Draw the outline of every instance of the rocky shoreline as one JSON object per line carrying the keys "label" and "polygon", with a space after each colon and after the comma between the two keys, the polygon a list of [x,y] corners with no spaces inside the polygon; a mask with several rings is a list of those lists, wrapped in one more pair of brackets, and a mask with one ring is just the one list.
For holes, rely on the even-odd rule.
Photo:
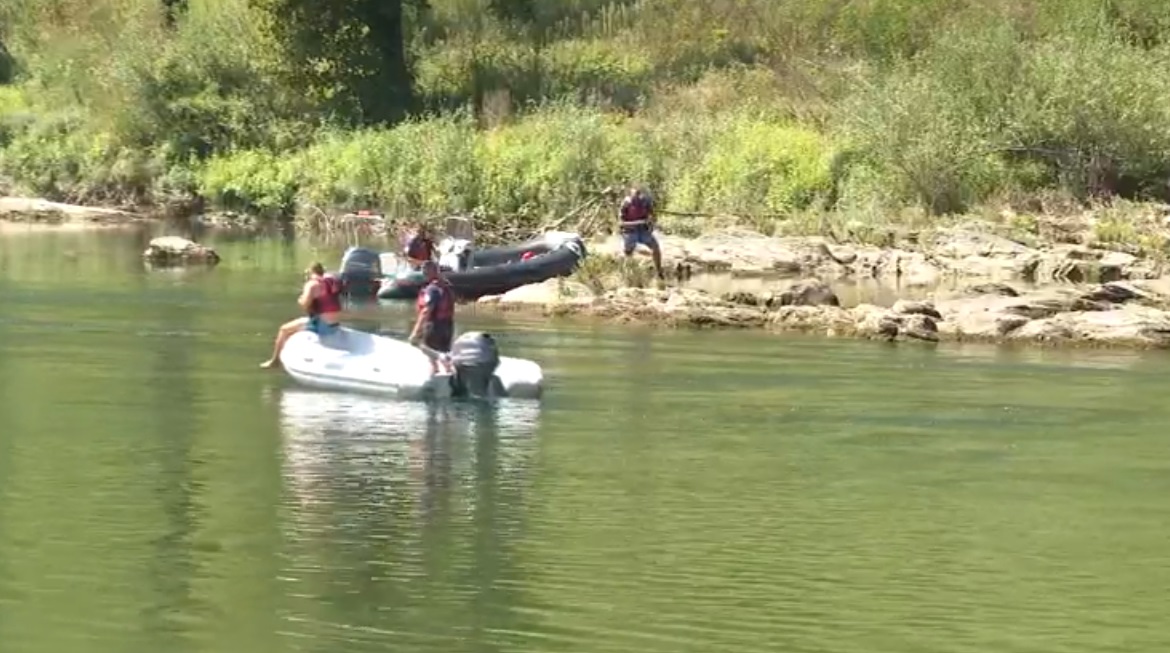
{"label": "rocky shoreline", "polygon": [[[1170,347],[1170,278],[1163,277],[1163,262],[1093,243],[1090,238],[1034,247],[975,226],[937,230],[900,246],[839,245],[820,238],[774,238],[738,229],[689,240],[663,237],[664,260],[744,275],[776,276],[772,290],[758,293],[736,292],[717,294],[684,287],[654,288],[621,287],[598,291],[574,279],[552,280],[480,300],[479,305],[489,310],[537,312],[549,316],[583,316],[615,322],[641,322],[695,328],[746,328],[889,340],[1015,342],[1137,347]],[[957,282],[958,290],[936,291],[923,300],[900,299],[887,307],[867,303],[844,307],[832,284],[866,279],[905,290],[937,287],[945,280]],[[591,255],[612,256],[620,245],[614,239],[594,244]]]}
{"label": "rocky shoreline", "polygon": [[[617,277],[583,284],[583,274],[524,287],[477,302],[484,310],[517,311],[553,316],[577,316],[621,323],[635,322],[698,328],[742,328],[892,340],[1015,342],[1170,348],[1170,278],[1165,258],[1170,240],[1170,211],[1151,206],[1144,217],[1128,216],[1111,239],[1102,239],[1101,217],[1091,213],[1033,224],[1032,234],[1004,234],[1006,220],[982,223],[968,220],[961,226],[887,235],[882,245],[842,243],[821,237],[770,237],[742,227],[726,227],[692,238],[660,234],[667,267],[762,279],[763,292],[712,293],[678,284],[667,288],[630,287]],[[27,198],[0,198],[0,224],[95,227],[138,223],[150,220],[133,212],[62,204]],[[901,298],[885,307],[865,302],[845,306],[834,289],[836,284],[862,282],[876,283]],[[620,257],[620,238],[614,236],[590,243],[590,259]],[[958,289],[930,291],[945,285]]]}
{"label": "rocky shoreline", "polygon": [[656,289],[622,288],[596,296],[575,281],[548,282],[480,300],[478,306],[501,311],[536,311],[547,316],[583,316],[621,323],[652,323],[677,327],[754,329],[888,340],[1018,342],[1163,348],[1170,347],[1170,282],[1113,282],[1085,287],[1067,287],[1022,291],[1006,283],[973,284],[964,290],[921,301],[899,300],[889,307],[864,304],[848,307],[838,305],[836,295],[824,281],[806,279],[777,294],[730,293],[722,296],[686,288]]}
{"label": "rocky shoreline", "polygon": [[16,197],[0,197],[0,225],[5,224],[30,228],[38,227],[55,228],[94,228],[124,226],[148,222],[149,218],[134,212],[110,208],[87,206],[55,202],[38,198]]}

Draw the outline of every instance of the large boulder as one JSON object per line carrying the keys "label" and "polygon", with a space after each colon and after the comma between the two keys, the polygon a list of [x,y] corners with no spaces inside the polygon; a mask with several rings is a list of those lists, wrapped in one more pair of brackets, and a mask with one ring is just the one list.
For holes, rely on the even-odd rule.
{"label": "large boulder", "polygon": [[144,260],[153,265],[167,266],[195,264],[216,265],[221,259],[214,249],[187,239],[175,236],[167,236],[156,238],[151,240],[143,254]]}
{"label": "large boulder", "polygon": [[477,303],[481,305],[495,305],[501,308],[513,308],[536,307],[548,309],[559,306],[581,306],[593,304],[594,294],[588,287],[577,281],[566,278],[554,278],[537,283],[520,286],[500,295],[485,296],[478,299]]}

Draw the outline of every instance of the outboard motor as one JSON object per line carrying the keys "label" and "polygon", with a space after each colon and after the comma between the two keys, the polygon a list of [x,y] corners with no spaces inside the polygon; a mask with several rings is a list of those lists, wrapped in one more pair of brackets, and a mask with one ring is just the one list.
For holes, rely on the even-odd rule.
{"label": "outboard motor", "polygon": [[352,300],[365,301],[371,301],[376,300],[382,276],[382,269],[380,255],[375,251],[367,248],[351,247],[343,254],[339,275],[348,298]]}
{"label": "outboard motor", "polygon": [[453,394],[460,396],[467,396],[475,398],[486,398],[502,394],[502,390],[494,374],[500,363],[500,358],[497,344],[490,334],[479,332],[467,332],[455,339],[450,350],[450,359],[455,371],[453,382]]}
{"label": "outboard motor", "polygon": [[442,269],[459,272],[468,269],[472,250],[471,241],[463,239],[449,237],[439,243],[439,264]]}

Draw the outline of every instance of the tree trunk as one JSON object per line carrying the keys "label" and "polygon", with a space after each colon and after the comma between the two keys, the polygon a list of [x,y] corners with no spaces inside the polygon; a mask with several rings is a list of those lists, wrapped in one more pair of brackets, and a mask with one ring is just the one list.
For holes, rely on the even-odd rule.
{"label": "tree trunk", "polygon": [[379,55],[377,71],[365,80],[359,92],[365,122],[372,124],[388,124],[400,121],[414,108],[413,79],[408,63],[405,41],[402,0],[365,0],[362,4],[362,18],[369,30],[370,45]]}
{"label": "tree trunk", "polygon": [[15,75],[15,62],[7,49],[2,39],[0,39],[0,84],[6,84],[11,83]]}

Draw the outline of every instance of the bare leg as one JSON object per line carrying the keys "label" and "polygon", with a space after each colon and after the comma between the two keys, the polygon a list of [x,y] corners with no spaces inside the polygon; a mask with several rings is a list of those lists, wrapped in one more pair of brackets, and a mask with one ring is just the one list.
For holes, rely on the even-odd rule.
{"label": "bare leg", "polygon": [[664,273],[662,268],[661,249],[656,242],[655,244],[650,247],[653,262],[657,275],[660,280],[664,280]]}
{"label": "bare leg", "polygon": [[278,331],[275,341],[272,356],[270,359],[260,364],[260,368],[271,368],[278,364],[280,353],[288,339],[294,334],[304,329],[307,325],[309,321],[307,317],[302,317],[290,321],[281,326]]}

